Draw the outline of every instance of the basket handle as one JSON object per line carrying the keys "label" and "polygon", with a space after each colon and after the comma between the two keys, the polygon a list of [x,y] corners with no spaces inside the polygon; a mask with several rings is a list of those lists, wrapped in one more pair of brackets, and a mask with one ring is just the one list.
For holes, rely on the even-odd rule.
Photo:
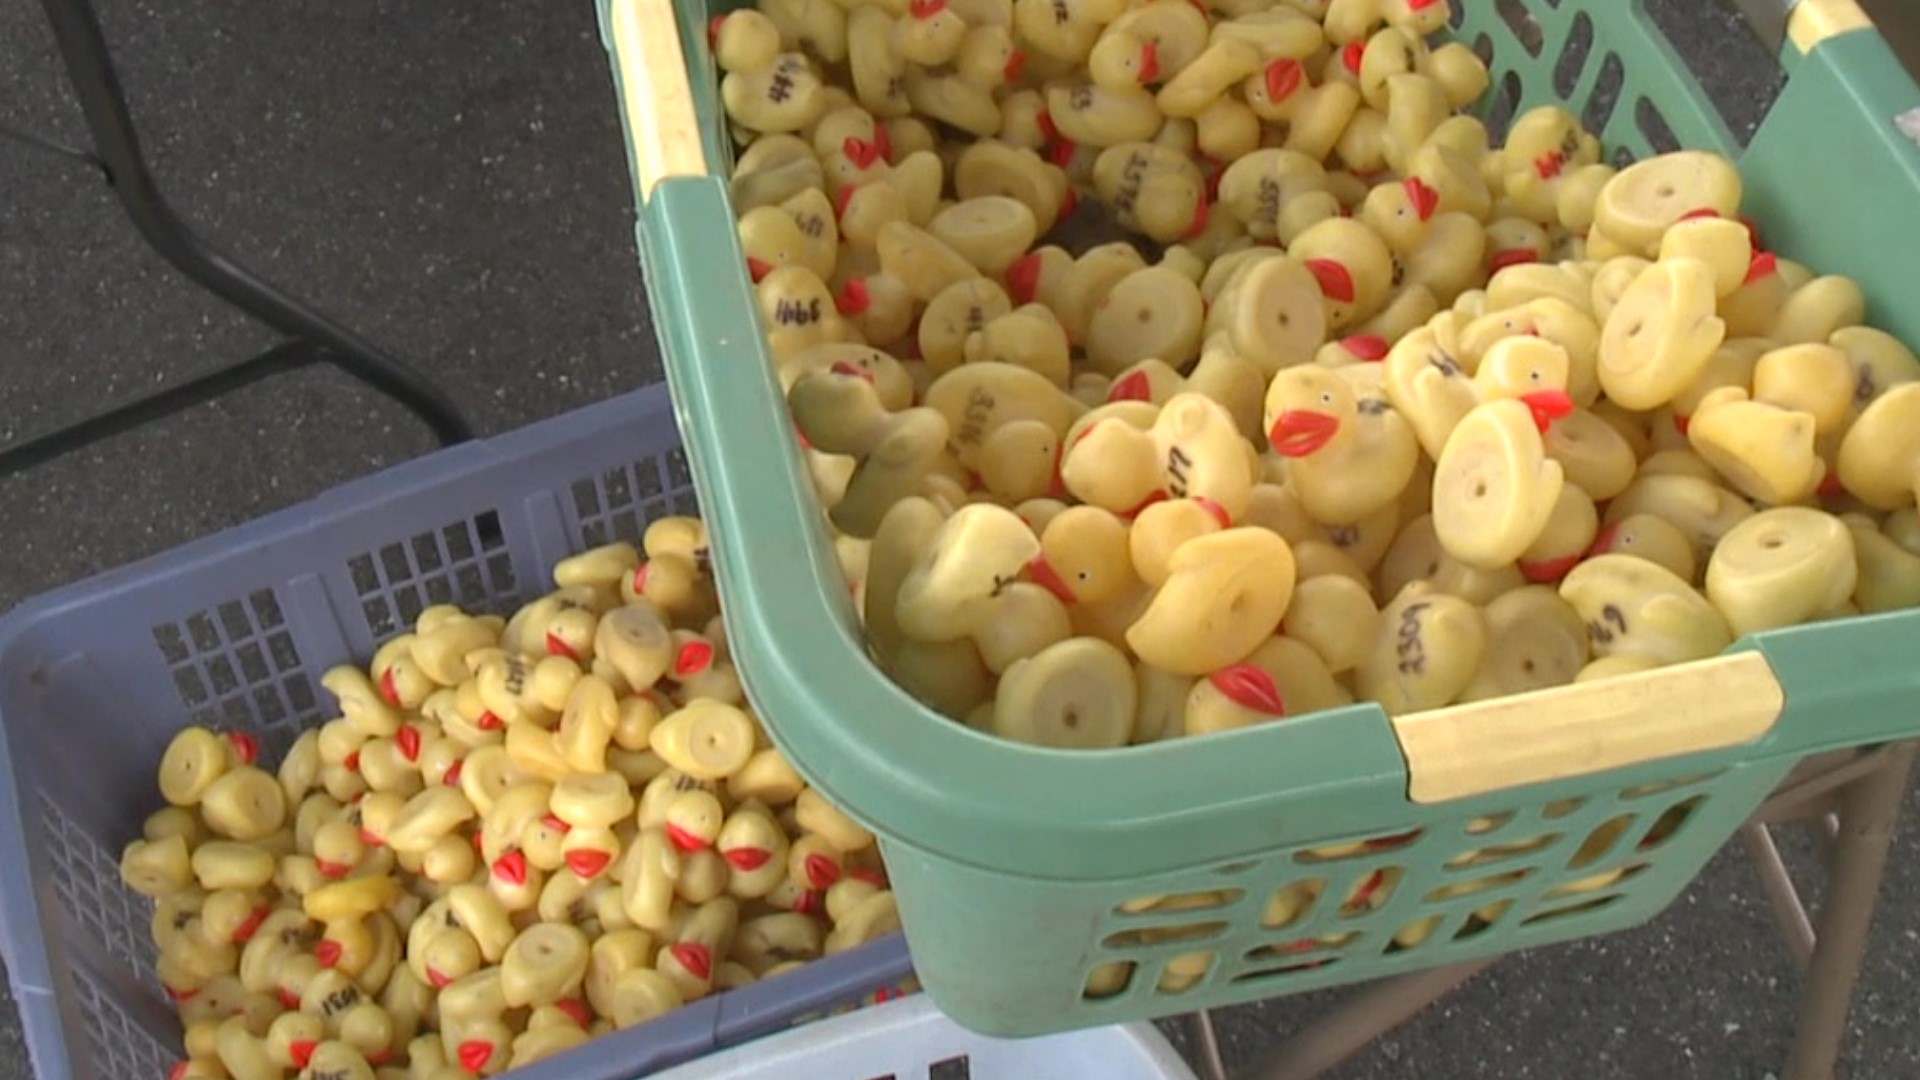
{"label": "basket handle", "polygon": [[638,196],[644,204],[656,184],[667,177],[707,175],[708,168],[685,57],[672,0],[609,0],[610,48],[624,97],[623,105],[633,131],[631,141]]}
{"label": "basket handle", "polygon": [[1802,54],[1809,53],[1819,44],[1830,38],[1849,31],[1872,28],[1874,24],[1856,0],[1733,0],[1733,4],[1753,27],[1763,41],[1777,53],[1789,42]]}
{"label": "basket handle", "polygon": [[1407,763],[1410,799],[1417,803],[1438,803],[1527,785],[1567,779],[1683,755],[1724,749],[1758,740],[1772,729],[1785,708],[1785,693],[1768,660],[1758,652],[1746,651],[1695,663],[1393,718],[1392,724]]}

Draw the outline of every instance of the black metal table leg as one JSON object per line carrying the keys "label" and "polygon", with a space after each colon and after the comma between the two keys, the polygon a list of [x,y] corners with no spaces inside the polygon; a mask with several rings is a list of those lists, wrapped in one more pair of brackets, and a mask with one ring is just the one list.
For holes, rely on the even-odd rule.
{"label": "black metal table leg", "polygon": [[267,282],[206,244],[176,215],[159,190],[142,156],[136,131],[91,0],[42,0],[58,49],[91,134],[97,158],[138,232],[167,262],[198,285],[292,339],[270,351],[32,439],[0,453],[0,477],[211,398],[253,381],[318,361],[327,362],[406,407],[430,427],[444,446],[472,439],[472,427],[446,395],[412,367]]}

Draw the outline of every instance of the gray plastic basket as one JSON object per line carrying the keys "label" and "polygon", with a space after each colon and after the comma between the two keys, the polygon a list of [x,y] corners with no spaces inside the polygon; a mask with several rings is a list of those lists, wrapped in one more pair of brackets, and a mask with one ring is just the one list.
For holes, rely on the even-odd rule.
{"label": "gray plastic basket", "polygon": [[[333,714],[317,676],[335,663],[365,658],[430,604],[453,601],[474,610],[504,611],[546,590],[552,563],[580,549],[617,539],[635,540],[652,517],[695,510],[693,489],[666,388],[658,385],[510,433],[416,459],[250,523],[37,598],[0,620],[0,947],[22,1015],[35,1080],[127,1080],[164,1076],[181,1055],[179,1025],[154,976],[148,902],[119,883],[117,854],[159,803],[154,770],[171,735],[188,722],[253,733],[275,761],[301,730]],[[628,1080],[847,1006],[911,975],[905,944],[896,936],[808,966],[793,974],[712,998],[510,1075],[516,1080]]]}

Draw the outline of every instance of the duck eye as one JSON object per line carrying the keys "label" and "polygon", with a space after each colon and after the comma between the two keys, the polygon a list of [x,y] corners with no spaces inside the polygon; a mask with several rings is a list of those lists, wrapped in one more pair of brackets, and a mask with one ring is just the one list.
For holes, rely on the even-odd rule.
{"label": "duck eye", "polygon": [[1082,570],[1078,572],[1077,577],[1080,581],[1084,582],[1090,580],[1090,571]]}
{"label": "duck eye", "polygon": [[1529,373],[1530,380],[1536,383],[1541,382],[1542,376],[1541,374],[1537,369]]}
{"label": "duck eye", "polygon": [[1330,391],[1322,393],[1321,398],[1323,404],[1332,405],[1334,400],[1333,394]]}

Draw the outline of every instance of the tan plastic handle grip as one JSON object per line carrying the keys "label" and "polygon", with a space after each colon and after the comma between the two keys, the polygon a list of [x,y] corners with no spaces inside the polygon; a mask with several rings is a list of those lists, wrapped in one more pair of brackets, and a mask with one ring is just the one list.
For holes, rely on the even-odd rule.
{"label": "tan plastic handle grip", "polygon": [[1787,37],[1802,54],[1810,53],[1822,42],[1845,33],[1874,28],[1874,23],[1856,0],[1800,0],[1792,9],[1787,18]]}
{"label": "tan plastic handle grip", "polygon": [[613,61],[619,71],[633,147],[637,190],[643,203],[660,180],[676,176],[703,176],[708,170],[684,54],[671,0],[611,0],[609,8]]}
{"label": "tan plastic handle grip", "polygon": [[1745,652],[1642,673],[1407,715],[1392,720],[1410,775],[1409,796],[1415,803],[1439,803],[1530,784],[1567,779],[1681,755],[1728,748],[1756,740],[1772,729],[1784,707],[1784,691],[1766,659],[1758,652]]}

